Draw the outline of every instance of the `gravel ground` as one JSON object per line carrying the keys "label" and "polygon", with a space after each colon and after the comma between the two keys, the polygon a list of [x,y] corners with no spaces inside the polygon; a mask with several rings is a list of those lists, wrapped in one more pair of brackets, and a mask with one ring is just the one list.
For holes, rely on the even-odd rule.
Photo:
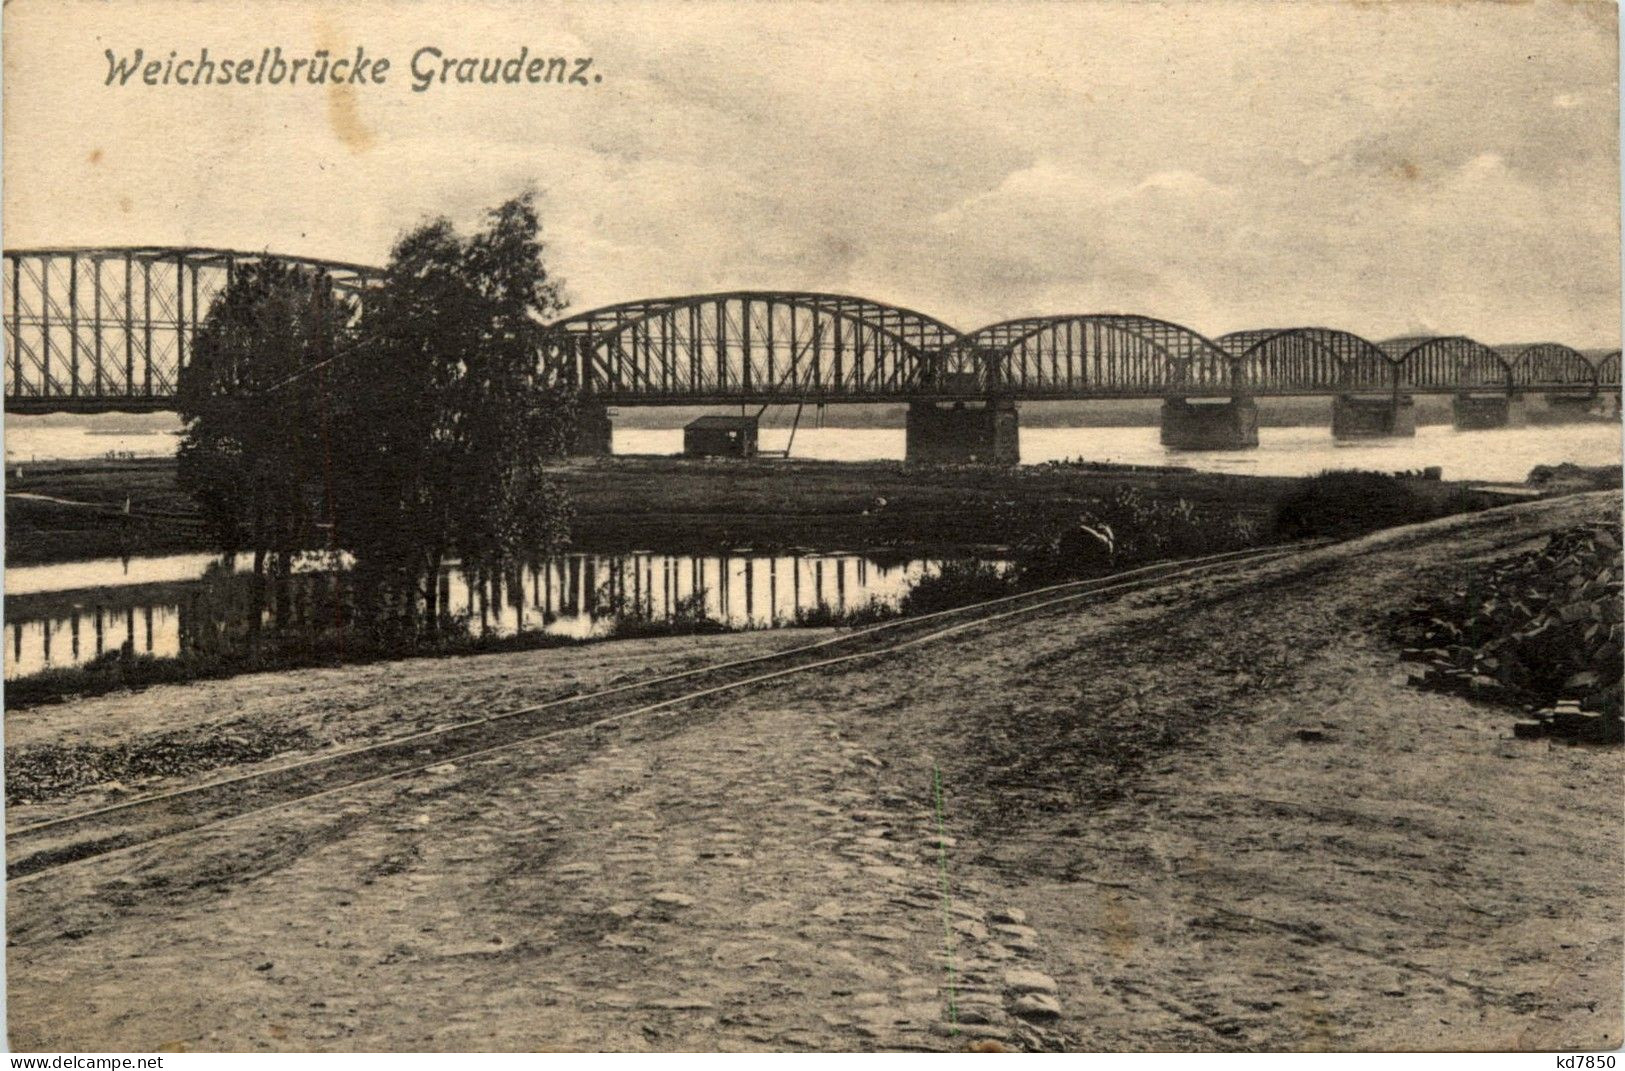
{"label": "gravel ground", "polygon": [[[8,771],[24,771],[49,785],[59,752],[70,748],[80,766],[103,766],[106,777],[80,790],[32,794],[26,803],[8,800],[7,825],[16,827],[159,790],[278,765],[304,757],[515,710],[560,697],[815,642],[833,634],[830,630],[797,629],[716,635],[699,642],[689,637],[615,641],[577,647],[454,658],[424,658],[339,668],[316,668],[156,687],[30,708],[6,717],[5,740]],[[234,739],[262,744],[268,761],[224,768],[249,748],[228,746]],[[142,775],[141,770],[167,762],[179,776]]]}
{"label": "gravel ground", "polygon": [[[961,1049],[978,1040],[1036,1049],[1608,1048],[1620,1044],[1622,872],[1619,795],[1625,752],[1511,740],[1512,712],[1409,688],[1381,623],[1386,610],[1449,583],[1453,564],[1522,550],[1565,523],[1619,516],[1617,493],[1537,503],[1444,521],[1099,606],[1006,623],[843,671],[801,676],[603,731],[541,742],[203,831],[13,886],[8,920],[11,1042],[19,1049]],[[561,666],[530,655],[433,663],[417,679],[445,716],[498,696],[557,688]],[[394,666],[320,672],[305,718],[334,706],[342,688],[364,707],[384,711],[408,695]],[[191,724],[236,718],[291,676],[204,684]],[[71,706],[40,711],[76,732],[114,740],[121,728]],[[715,640],[684,640],[666,651],[714,651]]]}

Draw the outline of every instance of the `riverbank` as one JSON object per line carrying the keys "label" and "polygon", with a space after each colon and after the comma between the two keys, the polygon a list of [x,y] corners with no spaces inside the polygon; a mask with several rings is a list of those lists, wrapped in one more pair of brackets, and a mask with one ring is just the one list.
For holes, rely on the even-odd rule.
{"label": "riverbank", "polygon": [[[892,554],[901,557],[947,557],[994,553],[1022,534],[1128,486],[1157,499],[1184,499],[1199,509],[1220,509],[1270,529],[1279,502],[1303,484],[1302,478],[1238,475],[1167,468],[1067,465],[922,467],[893,462],[835,462],[771,459],[726,462],[625,456],[574,460],[557,465],[555,475],[574,500],[573,543],[597,551],[644,550],[714,554],[727,549],[810,549]],[[209,549],[189,498],[176,486],[172,458],[116,462],[65,462],[28,466],[6,484],[6,555],[11,566]],[[1464,486],[1455,482],[1415,480],[1419,494],[1443,499]]]}
{"label": "riverbank", "polygon": [[[1512,740],[1511,711],[1407,687],[1386,614],[1458,583],[1461,562],[1503,558],[1573,523],[1619,518],[1618,493],[1540,501],[1396,530],[1206,580],[969,632],[883,659],[703,700],[602,733],[517,747],[71,868],[10,892],[11,1043],[21,1049],[960,1049],[986,1035],[1015,1047],[1093,1049],[1607,1049],[1619,1044],[1621,945],[1617,790],[1625,752]],[[547,657],[513,655],[436,664],[421,704],[397,666],[314,671],[237,681],[52,707],[30,738],[128,743],[176,724],[204,728],[240,716],[271,723],[293,702],[302,725],[390,723],[398,703],[434,720],[555,691],[560,668]],[[663,642],[642,654],[721,656],[783,638],[767,634]]]}
{"label": "riverbank", "polygon": [[[1498,497],[1431,479],[1343,473],[1305,480],[1217,476],[1180,470],[1070,465],[906,469],[899,465],[798,462],[705,463],[674,459],[616,458],[561,464],[590,519],[575,526],[593,552],[530,563],[495,586],[467,584],[451,566],[443,578],[450,625],[433,636],[384,638],[344,623],[342,579],[314,574],[289,588],[284,628],[251,620],[251,598],[241,576],[215,570],[205,554],[16,567],[8,578],[8,702],[12,709],[116,690],[326,664],[541,648],[598,638],[802,624],[831,625],[964,605],[1021,589],[1141,565],[1293,540],[1334,537],[1485,507]],[[820,541],[869,544],[863,554],[804,553]],[[680,546],[694,540],[700,554],[624,553],[640,546]],[[1086,515],[1094,532],[1110,533],[1110,550],[1078,526]],[[59,501],[41,492],[25,492],[13,502]],[[1012,558],[1010,567],[974,563]]]}
{"label": "riverbank", "polygon": [[118,461],[101,460],[49,462],[13,467],[6,474],[5,533],[6,562],[11,566],[114,557],[209,551],[192,499],[176,484],[174,458],[148,458]]}

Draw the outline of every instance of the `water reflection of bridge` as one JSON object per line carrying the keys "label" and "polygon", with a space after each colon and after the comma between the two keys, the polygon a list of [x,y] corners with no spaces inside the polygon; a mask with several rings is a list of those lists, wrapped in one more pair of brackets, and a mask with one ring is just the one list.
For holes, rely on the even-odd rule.
{"label": "water reflection of bridge", "polygon": [[[465,616],[473,635],[501,636],[538,631],[583,637],[603,629],[618,616],[637,615],[654,622],[669,619],[682,608],[738,628],[794,623],[798,614],[824,606],[836,612],[859,608],[873,599],[894,602],[927,567],[921,562],[880,563],[859,555],[817,554],[687,556],[646,553],[559,555],[507,574],[475,580],[450,567],[441,575],[441,606],[454,616]],[[52,595],[27,596],[8,604],[6,679],[54,667],[79,665],[113,652],[164,657],[229,647],[251,614],[245,575],[218,572],[176,593],[173,585],[102,589],[92,603],[64,606]],[[312,612],[332,577],[325,573],[296,574],[289,614],[296,627],[320,627],[320,615]],[[27,599],[45,598],[50,609],[30,614]]]}
{"label": "water reflection of bridge", "polygon": [[723,555],[701,556],[633,553],[607,556],[580,554],[554,557],[543,564],[477,583],[450,570],[442,576],[441,599],[455,613],[466,613],[475,632],[513,633],[540,624],[552,631],[586,635],[603,622],[628,615],[663,621],[683,610],[737,627],[765,627],[793,622],[799,613],[825,607],[837,612],[855,608],[871,600],[894,601],[923,570],[923,563],[880,565],[861,555]]}
{"label": "water reflection of bridge", "polygon": [[[1492,347],[1462,335],[1370,341],[1345,331],[1314,327],[1243,331],[1212,339],[1179,324],[1134,314],[1072,314],[1019,318],[964,333],[922,312],[856,297],[782,291],[742,291],[626,302],[568,316],[549,326],[537,358],[542,376],[578,388],[585,402],[583,450],[607,450],[610,406],[907,403],[910,457],[1014,456],[1020,401],[1162,398],[1165,442],[1178,448],[1256,445],[1256,397],[1332,395],[1334,432],[1343,438],[1413,433],[1411,399],[1418,393],[1455,394],[1458,426],[1481,427],[1516,423],[1530,394],[1574,410],[1618,404],[1620,351],[1580,351],[1557,342]],[[268,255],[212,248],[19,249],[5,252],[4,325],[10,347],[5,397],[6,412],[142,410],[170,408],[194,332],[239,265]],[[285,257],[326,274],[334,286],[363,301],[378,272],[363,265]]]}

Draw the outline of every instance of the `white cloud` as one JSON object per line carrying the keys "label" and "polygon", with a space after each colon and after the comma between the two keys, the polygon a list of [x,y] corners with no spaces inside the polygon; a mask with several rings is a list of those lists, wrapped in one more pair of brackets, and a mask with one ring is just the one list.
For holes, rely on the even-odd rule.
{"label": "white cloud", "polygon": [[[35,2],[9,5],[5,30],[7,244],[199,243],[378,261],[404,226],[439,212],[464,222],[526,183],[544,190],[547,237],[577,307],[674,292],[749,286],[838,289],[917,307],[965,327],[1007,316],[1061,310],[1135,310],[1184,320],[1207,332],[1311,320],[1381,336],[1423,322],[1490,338],[1555,337],[1616,345],[1619,316],[1617,98],[1613,8],[1602,5],[907,4],[778,5],[771,20],[741,4],[519,6],[460,2],[454,24],[426,5],[257,5],[200,21],[196,4],[153,0],[135,8]],[[356,41],[402,62],[424,42],[453,53],[547,49],[594,54],[606,82],[584,93],[455,87],[413,95],[401,84],[359,96],[357,118],[375,137],[362,149],[335,130],[322,94],[133,92],[102,90],[100,48],[313,42],[319,33]],[[60,40],[93,41],[95,49],[62,52]]]}

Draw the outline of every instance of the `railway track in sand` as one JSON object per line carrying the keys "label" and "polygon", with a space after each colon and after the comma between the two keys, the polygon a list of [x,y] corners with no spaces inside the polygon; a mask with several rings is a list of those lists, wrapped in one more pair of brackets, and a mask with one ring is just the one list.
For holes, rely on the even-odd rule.
{"label": "railway track in sand", "polygon": [[1330,542],[1323,540],[1251,549],[1157,564],[1094,579],[1065,583],[945,611],[899,619],[786,650],[621,684],[380,742],[311,756],[279,766],[137,798],[7,831],[7,885],[32,881],[59,869],[368,784],[405,777],[442,764],[569,733],[581,733],[711,696],[900,651],[948,636],[1048,610],[1147,589],[1166,582],[1216,574],[1242,566],[1286,557]]}

